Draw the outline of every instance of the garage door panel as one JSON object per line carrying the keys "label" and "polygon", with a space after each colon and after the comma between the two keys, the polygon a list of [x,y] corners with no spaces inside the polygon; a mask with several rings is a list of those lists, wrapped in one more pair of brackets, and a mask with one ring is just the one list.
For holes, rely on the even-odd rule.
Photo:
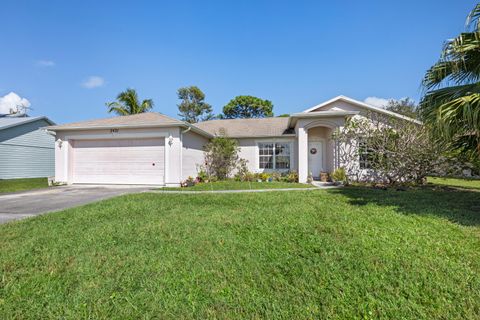
{"label": "garage door panel", "polygon": [[164,169],[164,139],[157,139],[88,140],[74,141],[73,168],[73,179],[74,183],[94,183],[117,184],[164,184]]}

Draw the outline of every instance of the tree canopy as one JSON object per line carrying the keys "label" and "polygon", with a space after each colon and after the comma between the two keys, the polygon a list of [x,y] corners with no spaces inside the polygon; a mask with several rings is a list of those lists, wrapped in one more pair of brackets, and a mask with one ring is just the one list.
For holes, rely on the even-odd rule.
{"label": "tree canopy", "polygon": [[194,86],[190,86],[188,87],[183,87],[178,89],[177,93],[180,100],[182,100],[180,104],[178,104],[179,114],[184,121],[191,123],[208,120],[213,118],[212,109],[211,105],[205,102],[205,95],[198,87]]}
{"label": "tree canopy", "polygon": [[154,103],[152,99],[146,99],[141,102],[139,100],[138,95],[135,89],[127,88],[126,90],[118,94],[115,102],[106,103],[107,108],[109,113],[115,113],[119,115],[130,115],[142,113],[150,111],[153,107]]}
{"label": "tree canopy", "polygon": [[433,127],[439,139],[449,142],[452,148],[464,151],[480,157],[480,31],[480,4],[478,3],[468,16],[466,30],[455,38],[446,41],[439,61],[430,68],[424,76],[423,83],[426,92],[420,103],[421,113],[426,122]]}
{"label": "tree canopy", "polygon": [[272,102],[268,100],[264,100],[257,97],[246,95],[248,96],[238,96],[231,100],[228,104],[223,107],[223,113],[222,118],[230,119],[237,118],[256,118],[273,117],[273,106]]}
{"label": "tree canopy", "polygon": [[414,119],[418,118],[418,107],[413,100],[407,97],[407,98],[402,99],[398,100],[389,100],[388,104],[385,107],[385,109]]}

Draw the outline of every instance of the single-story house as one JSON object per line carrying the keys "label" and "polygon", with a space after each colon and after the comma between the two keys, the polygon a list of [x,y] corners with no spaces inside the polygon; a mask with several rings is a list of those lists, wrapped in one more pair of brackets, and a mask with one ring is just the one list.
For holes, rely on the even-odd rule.
{"label": "single-story house", "polygon": [[10,117],[0,117],[0,179],[28,178],[53,176],[55,171],[54,158],[55,150],[55,138],[46,132],[41,128],[55,124],[51,120],[44,116],[36,117]]}
{"label": "single-story house", "polygon": [[57,181],[72,184],[88,183],[97,184],[149,184],[171,186],[177,186],[190,176],[195,177],[204,161],[203,146],[215,135],[221,133],[238,140],[240,151],[239,156],[248,161],[249,168],[252,172],[297,170],[299,175],[299,182],[306,182],[310,172],[315,178],[322,172],[331,172],[342,165],[338,155],[339,149],[331,138],[333,130],[341,128],[349,117],[366,117],[373,112],[404,119],[408,119],[399,114],[369,105],[344,96],[339,96],[335,98],[288,117],[276,117],[256,119],[236,119],[214,120],[191,124],[157,113],[148,113],[72,123],[48,127],[56,136],[55,159],[55,177]]}

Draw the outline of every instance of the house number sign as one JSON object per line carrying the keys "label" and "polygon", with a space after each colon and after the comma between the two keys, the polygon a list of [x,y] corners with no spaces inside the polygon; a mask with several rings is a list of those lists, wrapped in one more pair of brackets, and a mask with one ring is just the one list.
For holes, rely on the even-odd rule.
{"label": "house number sign", "polygon": [[119,131],[119,129],[113,128],[115,129],[110,129],[110,132],[113,133],[118,133]]}

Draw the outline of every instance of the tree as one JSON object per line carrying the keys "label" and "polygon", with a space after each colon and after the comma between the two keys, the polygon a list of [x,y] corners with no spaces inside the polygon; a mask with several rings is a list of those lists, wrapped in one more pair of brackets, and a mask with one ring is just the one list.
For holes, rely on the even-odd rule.
{"label": "tree", "polygon": [[148,112],[153,108],[154,104],[153,100],[149,99],[145,99],[140,103],[136,90],[128,88],[126,90],[118,94],[116,98],[117,101],[106,103],[107,108],[109,113],[113,112],[121,116],[126,115],[130,115]]}
{"label": "tree", "polygon": [[428,70],[424,76],[423,83],[426,92],[421,101],[420,105],[422,116],[428,124],[432,125],[438,138],[449,143],[452,149],[458,149],[473,154],[480,158],[480,25],[479,21],[480,15],[480,4],[477,4],[468,16],[466,30],[455,38],[446,41],[439,61]]}
{"label": "tree", "polygon": [[268,100],[264,100],[256,97],[250,96],[237,96],[224,106],[223,110],[223,114],[221,118],[231,119],[238,118],[256,118],[273,117],[273,106],[272,102]]}
{"label": "tree", "polygon": [[181,116],[184,121],[191,123],[195,123],[201,121],[209,120],[215,117],[212,113],[212,108],[209,104],[204,102],[205,95],[198,87],[194,86],[180,88],[177,92],[178,96],[182,101],[178,106],[179,112],[180,110],[179,116]]}
{"label": "tree", "polygon": [[407,98],[402,99],[398,100],[391,99],[385,107],[385,109],[411,118],[416,119],[418,118],[418,107],[413,100],[407,97]]}
{"label": "tree", "polygon": [[208,176],[214,176],[220,180],[223,180],[229,177],[236,166],[239,158],[238,155],[239,150],[237,141],[229,138],[223,134],[215,137],[208,142],[204,147],[205,157],[205,170]]}
{"label": "tree", "polygon": [[444,149],[442,144],[433,143],[431,132],[428,128],[419,123],[371,113],[368,118],[353,118],[347,121],[343,129],[335,131],[333,138],[339,147],[339,160],[346,172],[348,178],[357,181],[380,183],[385,183],[392,185],[403,183],[423,183],[427,175],[435,172],[439,165],[445,161],[443,155]]}

